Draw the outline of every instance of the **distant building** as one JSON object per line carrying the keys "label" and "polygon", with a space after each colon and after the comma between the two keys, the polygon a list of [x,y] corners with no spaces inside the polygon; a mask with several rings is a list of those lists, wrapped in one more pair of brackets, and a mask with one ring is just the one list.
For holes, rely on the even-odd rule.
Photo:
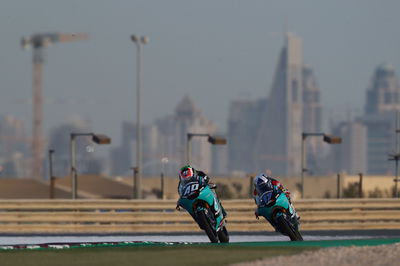
{"label": "distant building", "polygon": [[[143,126],[143,155],[142,170],[144,175],[158,175],[162,173],[169,175],[176,175],[180,167],[186,163],[187,154],[186,153],[187,133],[195,133],[214,134],[217,129],[214,123],[207,119],[189,97],[185,96],[178,104],[175,109],[175,113],[156,120],[154,124],[147,126]],[[124,122],[122,130],[122,142],[121,147],[113,150],[112,157],[112,174],[128,174],[130,167],[136,166],[136,133],[135,124]],[[214,156],[218,156],[218,161],[222,163],[225,161],[223,151],[213,151],[214,148],[207,142],[207,138],[194,137],[191,141],[191,164],[205,171],[209,172],[215,169],[221,172],[221,167],[214,166]]]}
{"label": "distant building", "polygon": [[134,153],[135,147],[136,133],[136,129],[135,124],[123,121],[121,131],[121,144],[110,152],[111,168],[111,173],[114,175],[131,175],[132,171],[130,168],[135,166]]}
{"label": "distant building", "polygon": [[[177,163],[181,165],[185,164],[187,156],[186,151],[187,133],[212,134],[218,131],[216,125],[205,117],[198,108],[188,96],[185,96],[178,104],[175,110],[175,114],[172,116],[167,116],[163,119],[157,120],[156,125],[160,132],[160,137],[165,146],[161,153],[164,157],[168,158],[171,163]],[[191,163],[193,166],[202,169],[207,172],[211,172],[213,166],[212,147],[205,137],[193,137],[190,143],[191,147],[190,151]]]}
{"label": "distant building", "polygon": [[367,99],[365,109],[365,114],[379,114],[383,113],[387,111],[396,111],[400,109],[400,88],[398,79],[393,66],[388,64],[380,64],[376,69],[371,79],[370,85],[367,91]]}
{"label": "distant building", "polygon": [[288,33],[286,37],[285,44],[281,51],[273,82],[265,112],[261,121],[259,134],[257,138],[254,161],[256,171],[263,171],[267,168],[272,170],[273,174],[285,176],[292,176],[298,174],[300,170],[301,152],[301,137],[303,126],[303,61],[302,44],[301,40],[292,34]]}
{"label": "distant building", "polygon": [[[71,155],[70,146],[70,133],[87,133],[92,132],[88,123],[83,120],[74,120],[63,124],[51,130],[49,140],[48,149],[51,149],[55,151],[54,155],[53,170],[54,175],[59,177],[62,176],[66,176],[70,174]],[[80,136],[76,138],[76,153],[75,153],[77,165],[76,166],[78,174],[98,174],[102,173],[103,167],[103,163],[95,156],[96,144],[94,144],[89,136]]]}
{"label": "distant building", "polygon": [[367,128],[367,173],[372,175],[383,174],[387,174],[393,171],[393,163],[389,162],[389,154],[395,153],[395,129],[396,131],[395,120],[396,118],[394,112],[387,112],[373,115],[371,114],[364,116],[364,122]]}
{"label": "distant building", "polygon": [[[137,124],[125,121],[122,124],[122,130],[121,145],[113,150],[111,153],[111,158],[112,164],[111,169],[111,173],[115,175],[132,175],[132,170],[131,168],[136,166],[136,125]],[[142,125],[142,142],[143,140],[142,149],[142,172],[145,174],[160,174],[156,170],[152,172],[153,167],[155,163],[159,167],[160,163],[160,159],[154,159],[159,150],[158,135],[158,129],[153,125]]]}
{"label": "distant building", "polygon": [[[320,89],[317,82],[316,78],[310,66],[303,66],[303,132],[313,133],[317,132],[322,132],[322,107],[320,101]],[[316,139],[310,140],[309,139],[308,143],[312,143],[314,151],[322,141]]]}
{"label": "distant building", "polygon": [[[229,173],[228,168],[228,150],[229,144],[228,145],[212,145],[212,168],[210,173],[214,176],[223,176],[228,174]],[[223,134],[218,134],[221,135]]]}
{"label": "distant building", "polygon": [[[311,67],[303,65],[301,40],[292,34],[288,33],[279,58],[271,91],[268,99],[235,101],[230,104],[228,127],[229,147],[229,170],[235,172],[253,173],[270,169],[275,175],[288,176],[300,174],[301,146],[301,132],[318,133],[322,131],[322,110],[320,102],[320,90]],[[323,144],[321,140],[311,138],[307,142],[308,163],[315,163],[315,158],[321,157]]]}
{"label": "distant building", "polygon": [[0,175],[8,177],[27,177],[28,173],[26,171],[30,162],[28,158],[29,156],[29,139],[27,138],[24,124],[21,120],[9,115],[4,116],[0,116]]}
{"label": "distant building", "polygon": [[350,122],[341,122],[333,129],[332,134],[336,136],[341,136],[343,145],[331,145],[331,150],[333,155],[330,161],[332,164],[329,169],[333,169],[335,173],[339,173],[344,172],[348,174],[355,175],[359,173],[366,173],[367,169],[366,148],[367,150],[367,130],[363,122],[363,121],[358,120]]}
{"label": "distant building", "polygon": [[255,171],[254,152],[255,150],[257,137],[260,129],[260,122],[265,112],[265,108],[267,104],[266,99],[260,100],[247,100],[235,101],[230,104],[228,123],[228,130],[227,134],[228,138],[228,159],[229,171],[232,172],[252,173]]}
{"label": "distant building", "polygon": [[367,91],[367,98],[363,120],[367,128],[367,170],[368,174],[386,174],[393,171],[393,163],[388,161],[389,154],[396,152],[395,142],[396,136],[395,130],[398,125],[396,127],[396,113],[400,111],[400,86],[393,66],[386,64],[382,64],[377,67],[371,79],[370,85]]}

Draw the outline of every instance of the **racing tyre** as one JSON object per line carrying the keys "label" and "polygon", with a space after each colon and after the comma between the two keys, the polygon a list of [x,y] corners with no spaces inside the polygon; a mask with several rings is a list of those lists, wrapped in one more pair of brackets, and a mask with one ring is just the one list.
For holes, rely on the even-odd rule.
{"label": "racing tyre", "polygon": [[298,230],[294,229],[287,220],[286,220],[284,215],[282,215],[277,218],[277,222],[283,232],[289,237],[291,241],[303,241],[303,239],[301,235]]}
{"label": "racing tyre", "polygon": [[229,235],[227,230],[225,226],[223,226],[218,232],[218,237],[220,242],[223,243],[228,243],[229,241]]}
{"label": "racing tyre", "polygon": [[211,214],[208,209],[204,209],[204,210],[197,213],[197,217],[200,228],[201,228],[205,231],[211,242],[212,243],[218,243],[218,236],[213,226],[211,225],[213,224],[211,220],[210,222],[211,217],[210,217],[206,214]]}

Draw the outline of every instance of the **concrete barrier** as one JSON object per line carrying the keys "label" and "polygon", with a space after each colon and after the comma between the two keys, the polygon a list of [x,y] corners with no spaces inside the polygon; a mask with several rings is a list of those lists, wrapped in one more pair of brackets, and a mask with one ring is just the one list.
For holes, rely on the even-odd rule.
{"label": "concrete barrier", "polygon": [[[53,200],[0,200],[0,233],[20,234],[53,233],[86,233],[91,234],[153,232],[191,232],[200,230],[197,225],[185,211],[175,211],[176,200]],[[307,199],[295,201],[294,205],[301,217],[301,230],[341,230],[364,229],[400,229],[400,199],[322,199],[314,200]],[[254,214],[255,205],[252,199],[228,200],[221,201],[228,213],[228,230],[232,232],[273,231],[272,227],[264,219],[256,220]]]}

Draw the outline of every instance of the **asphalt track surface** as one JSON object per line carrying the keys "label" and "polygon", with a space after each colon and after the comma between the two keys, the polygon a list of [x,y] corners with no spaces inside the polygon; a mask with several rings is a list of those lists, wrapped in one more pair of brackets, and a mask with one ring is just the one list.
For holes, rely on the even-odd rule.
{"label": "asphalt track surface", "polygon": [[[0,235],[0,246],[15,245],[36,245],[52,243],[110,243],[137,242],[179,244],[196,244],[209,243],[207,236],[201,232],[197,232],[192,234],[155,234],[103,235],[4,235]],[[365,245],[395,242],[400,242],[400,230],[350,230],[348,231],[306,231],[302,232],[304,240],[301,245],[324,245],[319,243],[329,243],[328,246],[337,245],[357,245],[357,243],[365,243]],[[250,233],[230,233],[230,243],[235,244],[268,245],[288,245],[296,245],[295,242],[290,242],[288,237],[272,232],[254,232]]]}

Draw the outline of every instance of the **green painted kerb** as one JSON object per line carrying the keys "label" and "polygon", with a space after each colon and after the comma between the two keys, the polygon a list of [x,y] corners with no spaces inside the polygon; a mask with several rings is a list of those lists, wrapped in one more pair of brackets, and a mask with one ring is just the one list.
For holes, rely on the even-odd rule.
{"label": "green painted kerb", "polygon": [[14,250],[38,250],[61,249],[93,248],[98,247],[152,247],[173,246],[200,247],[198,246],[207,247],[213,246],[250,247],[314,247],[321,248],[328,247],[351,246],[374,246],[379,245],[400,243],[400,238],[381,238],[377,239],[357,239],[335,240],[309,241],[288,241],[284,242],[280,241],[268,242],[247,242],[225,243],[201,243],[179,242],[132,242],[88,243],[69,245],[58,244],[42,246],[38,245],[28,245],[23,248],[14,248],[11,246],[0,246],[0,252]]}

